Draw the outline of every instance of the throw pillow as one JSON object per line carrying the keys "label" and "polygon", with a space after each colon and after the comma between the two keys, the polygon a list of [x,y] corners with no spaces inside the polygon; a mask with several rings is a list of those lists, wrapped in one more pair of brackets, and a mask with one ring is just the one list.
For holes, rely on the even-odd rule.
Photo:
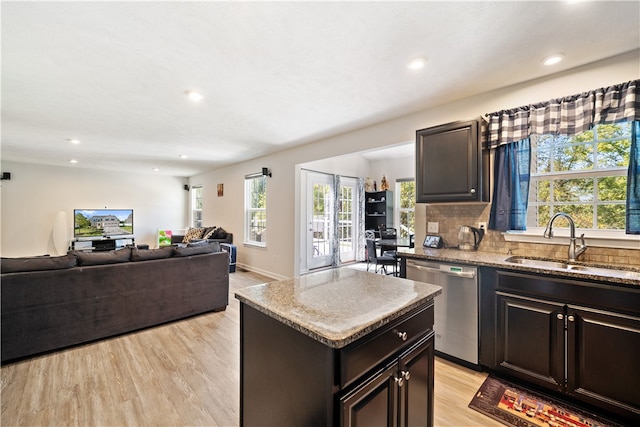
{"label": "throw pillow", "polygon": [[218,252],[215,245],[196,245],[198,246],[184,247],[174,247],[174,257],[183,257],[195,255],[211,253]]}
{"label": "throw pillow", "polygon": [[206,228],[203,234],[203,239],[209,239],[214,233],[216,229],[215,225],[214,227]]}
{"label": "throw pillow", "polygon": [[212,238],[217,239],[226,239],[227,235],[227,232],[221,227],[219,228],[217,228],[214,233]]}
{"label": "throw pillow", "polygon": [[15,258],[2,258],[0,261],[0,267],[1,273],[25,272],[32,271],[38,271],[64,269],[76,266],[76,259],[73,254],[67,254],[67,255],[55,257],[46,256]]}
{"label": "throw pillow", "polygon": [[201,239],[204,231],[204,228],[192,228],[190,227],[187,232],[184,236],[182,242],[183,243],[189,243],[190,240],[195,239]]}
{"label": "throw pillow", "polygon": [[74,253],[80,266],[100,265],[121,263],[130,261],[131,253],[131,248],[126,248],[117,250],[100,252],[76,252]]}
{"label": "throw pillow", "polygon": [[165,246],[157,249],[143,249],[133,248],[131,251],[131,261],[139,261],[161,259],[170,258],[173,254],[173,248],[169,246]]}

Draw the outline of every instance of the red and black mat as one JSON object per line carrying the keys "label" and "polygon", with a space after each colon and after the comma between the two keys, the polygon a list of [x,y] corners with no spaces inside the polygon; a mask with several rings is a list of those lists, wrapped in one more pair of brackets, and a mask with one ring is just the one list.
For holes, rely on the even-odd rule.
{"label": "red and black mat", "polygon": [[571,426],[584,427],[624,427],[622,425],[592,413],[587,412],[568,403],[556,400],[551,397],[495,377],[490,375],[481,386],[470,403],[469,407],[508,426],[527,427],[567,427]]}

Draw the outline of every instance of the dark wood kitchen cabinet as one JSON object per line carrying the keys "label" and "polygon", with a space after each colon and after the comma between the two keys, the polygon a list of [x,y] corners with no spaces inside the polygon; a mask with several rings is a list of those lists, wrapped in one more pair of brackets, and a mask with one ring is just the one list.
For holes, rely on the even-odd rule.
{"label": "dark wood kitchen cabinet", "polygon": [[[526,274],[518,272],[497,270],[494,275],[485,275],[495,279],[495,346],[487,352],[494,357],[480,357],[483,365],[507,375],[568,396],[602,409],[629,421],[640,422],[640,293],[639,287]],[[491,323],[490,302],[484,303],[482,316]],[[490,341],[485,336],[480,349],[490,347]]]}
{"label": "dark wood kitchen cabinet", "polygon": [[489,168],[489,150],[483,150],[481,125],[482,119],[450,123],[416,131],[416,203],[470,202],[489,202]]}
{"label": "dark wood kitchen cabinet", "polygon": [[431,416],[433,412],[431,392],[434,380],[433,372],[434,342],[432,337],[427,336],[404,353],[394,362],[363,382],[360,386],[340,398],[341,426],[364,427],[375,425],[398,426],[424,426],[431,425]]}
{"label": "dark wood kitchen cabinet", "polygon": [[560,391],[564,388],[564,319],[564,306],[559,303],[551,303],[525,297],[498,292],[497,296],[498,312],[498,325],[496,350],[500,370],[542,386]]}
{"label": "dark wood kitchen cabinet", "polygon": [[419,307],[343,348],[332,348],[245,304],[241,304],[241,425],[248,426],[288,425],[293,426],[339,426],[348,427],[377,425],[394,427],[405,426],[433,426],[433,370],[434,364],[433,299],[427,304]]}

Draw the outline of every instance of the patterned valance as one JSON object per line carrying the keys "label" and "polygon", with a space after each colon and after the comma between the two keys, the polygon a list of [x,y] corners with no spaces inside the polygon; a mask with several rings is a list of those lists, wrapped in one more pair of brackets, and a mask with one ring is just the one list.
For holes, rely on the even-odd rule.
{"label": "patterned valance", "polygon": [[605,124],[628,120],[640,120],[640,79],[628,82],[550,101],[492,113],[486,115],[488,121],[489,145],[494,146],[522,140],[534,134],[575,135],[590,129],[597,124]]}

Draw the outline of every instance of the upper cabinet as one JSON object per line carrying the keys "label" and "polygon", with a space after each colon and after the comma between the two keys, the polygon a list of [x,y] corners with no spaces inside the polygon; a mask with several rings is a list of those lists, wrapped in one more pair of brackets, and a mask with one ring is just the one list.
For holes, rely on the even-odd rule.
{"label": "upper cabinet", "polygon": [[480,125],[481,119],[450,123],[416,131],[416,202],[421,203],[466,202],[489,202],[489,151],[482,149],[481,132]]}

